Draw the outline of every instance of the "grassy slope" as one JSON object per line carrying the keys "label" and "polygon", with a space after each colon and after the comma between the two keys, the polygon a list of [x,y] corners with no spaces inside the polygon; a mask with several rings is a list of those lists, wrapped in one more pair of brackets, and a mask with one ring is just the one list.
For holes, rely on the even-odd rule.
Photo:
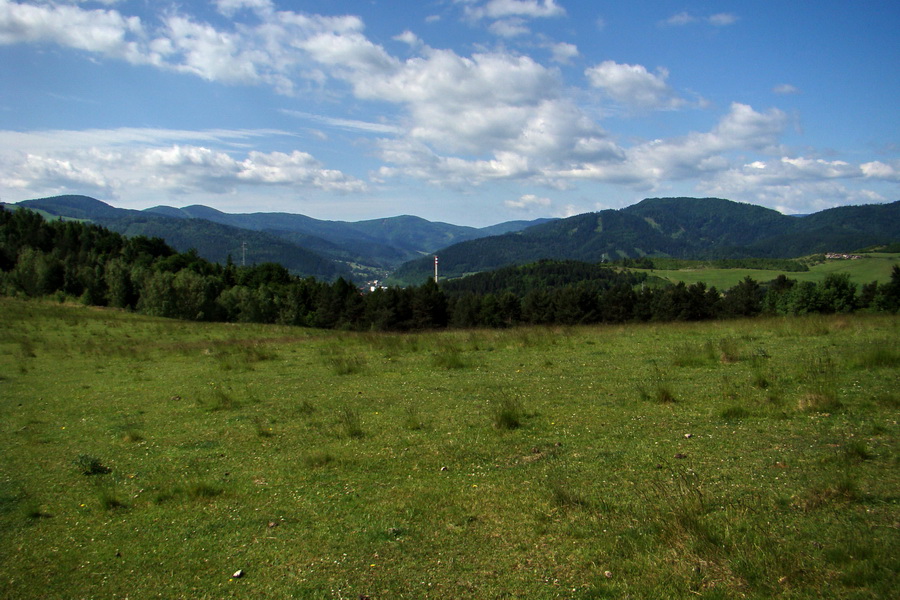
{"label": "grassy slope", "polygon": [[[3,598],[139,597],[244,598],[573,598],[890,597],[900,583],[898,412],[900,405],[900,319],[870,316],[571,329],[452,332],[415,335],[355,335],[263,326],[179,323],[108,311],[0,299],[0,454],[0,551]],[[92,457],[112,472],[83,475]],[[492,424],[517,420],[522,427],[500,430]]]}
{"label": "grassy slope", "polygon": [[[892,267],[900,263],[900,254],[881,254],[873,253],[860,260],[831,260],[814,266],[807,272],[783,272],[788,278],[804,281],[822,282],[829,273],[849,273],[852,281],[858,285],[876,281],[883,283],[889,282]],[[723,290],[734,286],[748,275],[758,282],[765,282],[776,278],[782,271],[751,269],[722,269],[705,268],[701,269],[661,270],[634,269],[674,282],[682,281],[688,284],[703,282],[708,286]]]}

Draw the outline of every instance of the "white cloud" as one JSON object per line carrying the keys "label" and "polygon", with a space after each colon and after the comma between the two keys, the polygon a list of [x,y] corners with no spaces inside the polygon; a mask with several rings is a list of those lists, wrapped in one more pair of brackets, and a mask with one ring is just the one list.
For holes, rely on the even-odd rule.
{"label": "white cloud", "polygon": [[704,17],[699,17],[686,11],[681,11],[660,22],[660,25],[676,27],[684,26],[700,22],[708,24],[717,27],[721,27],[731,25],[735,23],[739,20],[738,16],[731,13],[719,13]]}
{"label": "white cloud", "polygon": [[564,64],[568,64],[575,58],[579,56],[579,52],[577,46],[573,44],[561,42],[553,44],[550,47],[552,55],[552,59],[556,62]]}
{"label": "white cloud", "polygon": [[685,103],[666,82],[668,71],[659,67],[654,75],[641,65],[620,64],[611,60],[607,60],[598,65],[587,68],[585,74],[593,87],[598,88],[615,101],[627,107],[645,109],[674,109],[684,106]]}
{"label": "white cloud", "polygon": [[331,117],[293,110],[283,108],[280,112],[291,116],[314,121],[337,128],[353,131],[359,131],[371,133],[390,134],[401,134],[404,130],[398,126],[382,123],[376,123],[364,121]]}
{"label": "white cloud", "polygon": [[738,17],[731,13],[718,13],[708,17],[707,20],[711,25],[716,26],[727,26],[735,23],[738,21]]}
{"label": "white cloud", "polygon": [[3,149],[0,153],[0,172],[12,174],[0,178],[0,186],[32,197],[56,193],[82,193],[87,190],[95,190],[110,196],[135,189],[178,193],[195,191],[230,193],[242,186],[287,186],[335,192],[361,192],[367,190],[367,183],[336,170],[326,168],[308,153],[297,150],[288,153],[237,150],[242,140],[281,133],[269,131],[185,131],[125,129],[126,130],[52,131],[29,134],[0,131]]}
{"label": "white cloud", "polygon": [[773,93],[781,95],[788,95],[797,94],[801,91],[796,87],[790,84],[779,84],[772,89]]}
{"label": "white cloud", "polygon": [[533,194],[526,194],[515,200],[506,200],[503,205],[509,208],[519,210],[532,210],[536,208],[546,208],[551,206],[552,202],[549,198],[543,197],[539,197]]}
{"label": "white cloud", "polygon": [[414,48],[423,46],[422,40],[412,32],[407,30],[391,39],[404,43]]}
{"label": "white cloud", "polygon": [[307,15],[286,11],[276,12],[269,0],[218,0],[217,7],[223,14],[232,15],[241,9],[252,9],[260,22],[256,25],[233,23],[230,29],[219,29],[208,23],[199,22],[174,10],[161,17],[162,26],[152,31],[137,17],[126,17],[114,10],[89,10],[71,5],[32,5],[0,0],[0,44],[27,43],[52,43],[138,64],[150,64],[160,68],[194,75],[208,80],[231,84],[270,85],[280,93],[293,93],[296,78],[321,78],[317,71],[303,68],[310,64],[310,53],[320,62],[346,61],[349,54],[355,54],[361,65],[371,68],[387,58],[383,51],[360,35],[363,25],[359,17]]}
{"label": "white cloud", "polygon": [[832,161],[802,157],[782,157],[771,161],[758,160],[725,170],[701,184],[701,189],[706,193],[763,204],[788,213],[809,212],[849,203],[869,203],[886,201],[882,194],[863,186],[880,182],[900,181],[900,160],[897,165],[876,162],[855,165],[842,161]]}
{"label": "white cloud", "polygon": [[663,22],[665,25],[674,26],[680,26],[689,24],[694,22],[698,19],[686,12],[681,12],[671,16]]}
{"label": "white cloud", "polygon": [[135,63],[144,62],[137,43],[128,38],[139,38],[145,33],[139,17],[125,17],[115,10],[86,10],[70,5],[41,5],[21,4],[0,0],[0,44],[29,43],[53,43],[77,49],[122,59]]}
{"label": "white cloud", "polygon": [[475,19],[499,19],[514,16],[532,18],[563,17],[566,13],[562,7],[556,4],[555,0],[490,0],[486,3],[478,6],[467,6],[465,10],[468,16]]}
{"label": "white cloud", "polygon": [[274,6],[271,0],[214,0],[219,12],[226,16],[232,16],[243,9],[249,9],[264,14],[268,14],[274,12]]}
{"label": "white cloud", "polygon": [[865,163],[860,166],[862,172],[865,177],[874,178],[891,181],[900,181],[900,159],[892,164],[888,164],[880,161],[876,161]]}
{"label": "white cloud", "polygon": [[493,33],[502,37],[511,38],[529,34],[530,30],[525,24],[524,19],[518,18],[508,18],[496,21],[490,25],[489,30]]}
{"label": "white cloud", "polygon": [[642,143],[626,149],[616,159],[598,160],[586,162],[578,167],[561,172],[557,175],[566,178],[594,180],[631,185],[643,189],[652,189],[667,180],[687,180],[697,178],[706,178],[728,169],[731,163],[726,155],[735,151],[769,151],[776,146],[787,121],[785,114],[775,109],[761,114],[745,104],[733,103],[730,110],[709,133],[692,132],[685,136],[664,140],[660,139]]}

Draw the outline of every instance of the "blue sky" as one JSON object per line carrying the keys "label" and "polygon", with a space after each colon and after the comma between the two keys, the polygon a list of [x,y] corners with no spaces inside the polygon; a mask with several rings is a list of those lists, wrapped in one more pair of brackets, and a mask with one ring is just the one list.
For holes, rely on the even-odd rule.
{"label": "blue sky", "polygon": [[464,225],[482,226],[509,220],[569,215],[630,205],[648,196],[717,196],[798,214],[843,205],[900,200],[900,42],[900,3],[889,1],[636,2],[568,0],[321,0],[317,2],[277,0],[0,0],[0,199],[9,202],[64,193],[87,194],[123,208],[204,204],[228,212],[282,211],[350,221],[406,214]]}

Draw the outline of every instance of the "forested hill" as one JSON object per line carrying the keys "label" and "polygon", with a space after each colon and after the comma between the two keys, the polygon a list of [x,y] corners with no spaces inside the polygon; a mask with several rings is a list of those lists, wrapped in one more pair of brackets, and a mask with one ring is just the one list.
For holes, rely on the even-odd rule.
{"label": "forested hill", "polygon": [[458,242],[522,229],[548,220],[508,222],[480,229],[430,221],[409,215],[355,222],[325,221],[298,214],[278,213],[228,214],[209,207],[196,205],[183,208],[159,206],[142,211],[115,208],[101,201],[86,196],[68,195],[24,201],[10,207],[25,207],[48,216],[62,217],[95,223],[126,235],[143,235],[162,238],[180,252],[195,248],[201,257],[224,265],[230,255],[235,262],[241,260],[245,248],[248,263],[278,262],[295,274],[331,280],[341,276],[363,280],[371,278],[383,279],[385,275],[404,262]]}
{"label": "forested hill", "polygon": [[[863,247],[900,241],[900,203],[836,208],[801,217],[787,216],[767,208],[715,198],[652,198],[623,209],[589,213],[534,226],[518,232],[453,245],[440,251],[441,275],[448,278],[546,259],[563,259],[595,262],[647,255],[699,259],[738,258],[786,258],[824,252],[850,252]],[[434,266],[429,258],[404,264],[393,276],[400,282],[420,282]]]}

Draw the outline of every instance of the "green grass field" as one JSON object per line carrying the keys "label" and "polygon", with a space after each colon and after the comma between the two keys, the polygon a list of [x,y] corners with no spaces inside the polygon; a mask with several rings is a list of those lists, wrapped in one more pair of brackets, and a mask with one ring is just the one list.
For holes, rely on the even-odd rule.
{"label": "green grass field", "polygon": [[660,325],[396,334],[354,334],[268,326],[176,322],[107,310],[0,299],[0,407],[3,411],[0,480],[0,598],[698,598],[892,598],[900,586],[900,344],[900,318],[866,315]]}
{"label": "green grass field", "polygon": [[632,269],[638,272],[643,272],[669,281],[673,283],[682,282],[688,285],[702,281],[709,287],[715,287],[720,290],[729,289],[748,276],[760,283],[770,281],[783,273],[786,277],[800,281],[822,282],[831,273],[848,273],[853,283],[860,285],[873,282],[886,283],[890,280],[891,271],[894,265],[900,265],[900,254],[870,253],[858,260],[829,260],[812,266],[809,271],[799,272],[785,272],[774,270],[705,268],[669,270],[663,269]]}

